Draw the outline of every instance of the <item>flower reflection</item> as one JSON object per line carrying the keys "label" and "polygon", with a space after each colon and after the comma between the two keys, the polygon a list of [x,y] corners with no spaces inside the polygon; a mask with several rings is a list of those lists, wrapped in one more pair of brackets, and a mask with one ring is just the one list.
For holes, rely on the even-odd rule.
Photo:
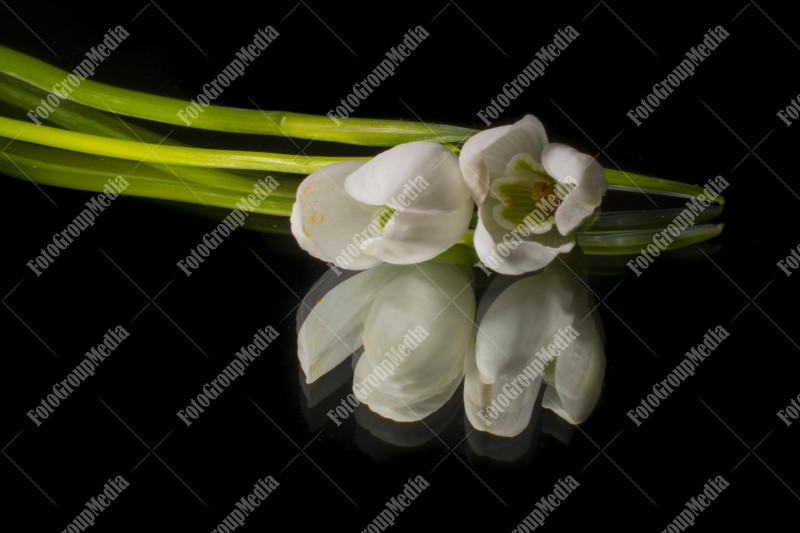
{"label": "flower reflection", "polygon": [[[298,351],[310,429],[356,422],[355,444],[371,456],[382,457],[398,453],[397,449],[432,445],[440,438],[457,445],[464,437],[461,408],[466,418],[467,443],[476,455],[514,462],[530,451],[543,432],[568,442],[571,428],[587,419],[599,400],[605,372],[605,358],[599,323],[593,315],[587,288],[575,272],[580,269],[559,261],[537,274],[521,277],[497,276],[485,290],[476,316],[475,291],[468,269],[458,265],[433,262],[404,266],[386,264],[358,273],[338,276],[333,270],[324,275],[306,297],[298,313]],[[387,451],[384,442],[396,450]],[[455,393],[463,383],[463,392]]]}
{"label": "flower reflection", "polygon": [[386,418],[401,422],[417,421],[438,410],[453,394],[463,380],[465,356],[473,336],[475,300],[470,280],[463,268],[454,265],[429,262],[417,265],[403,266],[384,264],[349,278],[334,287],[314,303],[298,334],[298,356],[307,382],[311,383],[335,367],[363,345],[363,352],[355,365],[353,383],[354,404],[364,403],[374,412]]}
{"label": "flower reflection", "polygon": [[[555,263],[543,272],[511,282],[490,304],[479,322],[474,357],[467,358],[464,394],[466,416],[475,429],[506,437],[512,437],[522,432],[528,425],[542,384],[547,385],[542,405],[573,424],[580,424],[589,416],[599,398],[605,370],[605,356],[597,325],[590,311],[587,289],[571,269],[563,263]],[[495,284],[507,283],[507,279],[499,278]]]}

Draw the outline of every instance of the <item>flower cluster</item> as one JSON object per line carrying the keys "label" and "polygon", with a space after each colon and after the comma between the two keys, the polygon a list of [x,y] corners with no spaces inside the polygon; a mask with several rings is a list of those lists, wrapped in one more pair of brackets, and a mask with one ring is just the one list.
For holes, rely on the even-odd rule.
{"label": "flower cluster", "polygon": [[[466,417],[475,429],[504,437],[517,436],[529,425],[541,388],[546,387],[541,404],[574,425],[586,420],[599,399],[606,362],[597,325],[591,316],[586,289],[564,265],[552,260],[576,246],[575,230],[597,209],[607,188],[604,171],[594,159],[562,144],[550,143],[539,119],[528,115],[515,124],[486,130],[468,139],[458,156],[444,145],[427,142],[403,143],[367,161],[336,162],[308,176],[300,185],[291,216],[292,232],[303,250],[339,268],[365,271],[341,280],[322,297],[311,301],[298,333],[298,356],[308,384],[314,382],[354,354],[353,397],[381,416],[401,423],[423,419],[441,408],[462,384]],[[474,248],[484,267],[509,276],[542,271],[522,278],[496,277],[477,309],[469,268],[431,260],[461,240],[474,222]]]}
{"label": "flower cluster", "polygon": [[[580,424],[589,416],[599,399],[605,372],[603,343],[590,306],[588,291],[569,268],[558,262],[537,273],[522,278],[498,276],[486,290],[478,310],[468,270],[455,264],[430,261],[416,265],[380,265],[344,279],[328,271],[329,288],[324,276],[308,296],[299,315],[298,348],[299,361],[308,384],[315,382],[353,356],[352,401],[365,405],[380,416],[398,422],[413,422],[426,418],[445,406],[463,382],[463,403],[467,419],[476,430],[503,437],[515,437],[526,429],[537,406],[550,410],[571,424]],[[537,404],[541,387],[545,387],[541,403]]]}
{"label": "flower cluster", "polygon": [[474,232],[474,247],[483,265],[499,273],[515,275],[545,268],[558,254],[569,252],[575,245],[575,231],[599,206],[607,187],[603,169],[593,158],[562,144],[550,143],[540,121],[529,114],[515,124],[485,130],[470,138],[464,145],[459,157],[443,145],[427,142],[415,142],[398,145],[369,160],[334,163],[311,174],[300,184],[291,217],[292,232],[300,246],[313,256],[345,269],[362,270],[385,262],[397,265],[412,264],[432,259],[459,241],[469,229],[477,204],[477,221]]}

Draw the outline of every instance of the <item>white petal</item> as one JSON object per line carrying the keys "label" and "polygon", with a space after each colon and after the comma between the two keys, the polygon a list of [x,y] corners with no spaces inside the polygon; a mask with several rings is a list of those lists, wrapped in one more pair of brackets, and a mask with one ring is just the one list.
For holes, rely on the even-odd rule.
{"label": "white petal", "polygon": [[368,306],[386,281],[394,276],[394,267],[390,265],[382,265],[358,274],[337,285],[315,304],[298,332],[298,355],[301,367],[305,373],[307,383],[312,383],[339,364],[362,345],[363,326]]}
{"label": "white petal", "polygon": [[575,314],[573,303],[574,295],[571,290],[570,273],[560,269],[554,269],[529,276],[512,284],[497,297],[480,322],[476,340],[477,365],[485,382],[494,382],[503,374],[508,372],[508,365],[516,366],[513,360],[526,360],[525,365],[540,348],[549,344],[558,330],[572,324]]}
{"label": "white petal", "polygon": [[468,354],[465,364],[464,403],[466,416],[474,429],[505,437],[512,437],[521,433],[529,424],[541,384],[541,378],[537,378],[526,387],[497,417],[493,418],[495,414],[489,407],[494,399],[503,392],[503,387],[516,378],[517,373],[503,374],[494,383],[484,383],[477,368],[475,357]]}
{"label": "white petal", "polygon": [[482,156],[485,149],[507,133],[512,126],[508,125],[493,128],[480,132],[467,140],[463,146],[459,157],[462,174],[475,202],[480,205],[488,192],[491,180],[488,166]]}
{"label": "white petal", "polygon": [[472,200],[468,198],[461,207],[450,212],[436,213],[420,213],[407,211],[396,213],[385,227],[382,235],[365,242],[365,248],[368,253],[386,262],[396,264],[410,264],[423,262],[433,258],[455,244],[468,230],[474,208]]}
{"label": "white petal", "polygon": [[545,172],[541,163],[533,158],[530,154],[525,153],[521,153],[513,156],[507,163],[504,175],[507,178],[537,178],[537,181],[547,181],[541,176],[537,176],[537,172],[542,174]]}
{"label": "white petal", "polygon": [[429,392],[424,395],[412,396],[405,398],[400,397],[393,392],[388,394],[379,388],[370,395],[367,403],[371,410],[383,417],[396,422],[416,422],[429,416],[443,407],[451,398],[460,385],[463,379],[463,373],[459,373],[443,386],[440,390]]}
{"label": "white petal", "polygon": [[[522,432],[529,424],[542,379],[541,375],[533,369],[534,379],[520,382],[518,377],[537,357],[536,352],[552,343],[555,335],[574,321],[573,294],[570,290],[569,274],[562,269],[553,269],[515,282],[503,291],[492,304],[479,324],[474,358],[467,358],[464,395],[467,418],[475,429],[506,437],[512,437]],[[506,405],[497,401],[502,410],[495,411],[489,407],[502,394],[511,401]],[[515,381],[521,390],[514,386]]]}
{"label": "white petal", "polygon": [[[483,264],[488,268],[502,274],[517,275],[542,269],[553,261],[558,254],[569,252],[575,245],[574,237],[566,237],[553,230],[546,233],[525,235],[510,231],[498,224],[493,215],[497,202],[488,195],[486,200],[479,210],[479,218],[474,235],[474,245],[477,253]],[[510,244],[504,244],[504,238]]]}
{"label": "white petal", "polygon": [[545,147],[542,157],[542,163],[545,169],[549,174],[560,182],[571,182],[577,185],[564,199],[556,211],[556,223],[560,233],[567,236],[578,227],[600,204],[607,189],[607,184],[602,166],[591,157],[563,144],[553,143]]}
{"label": "white petal", "polygon": [[316,258],[321,259],[325,256],[324,252],[303,228],[303,214],[302,203],[298,200],[293,205],[290,217],[290,224],[292,233],[301,249],[305,250],[312,256]]}
{"label": "white petal", "polygon": [[[378,461],[389,459],[405,454],[409,448],[417,448],[428,442],[438,442],[438,435],[442,434],[463,412],[463,401],[460,397],[452,397],[440,408],[434,412],[423,421],[407,423],[400,423],[379,415],[368,409],[356,409],[354,415],[357,426],[354,443],[361,451]],[[362,428],[382,443],[375,442],[374,439],[364,439],[358,428]],[[392,445],[387,447],[383,443]]]}
{"label": "white petal", "polygon": [[572,424],[580,424],[588,418],[599,400],[602,389],[606,363],[602,342],[591,317],[587,317],[584,322],[588,326],[576,328],[581,334],[558,357],[555,364],[555,383],[547,388],[543,400],[543,407],[552,410],[561,417]]}
{"label": "white petal", "polygon": [[[402,274],[386,284],[376,297],[368,315],[364,331],[364,352],[356,366],[353,389],[356,397],[380,415],[398,421],[415,421],[428,415],[443,405],[452,395],[463,377],[464,356],[472,335],[475,303],[470,281],[462,270],[452,265],[427,263],[403,268]],[[389,376],[379,371],[387,365],[391,370]],[[405,352],[397,350],[401,345],[411,349]],[[417,342],[414,338],[415,334],[423,340]]]}
{"label": "white petal", "polygon": [[299,245],[313,256],[324,261],[335,261],[338,267],[356,270],[366,269],[381,263],[380,260],[360,252],[352,253],[353,247],[348,252],[348,245],[354,244],[354,236],[360,234],[370,224],[374,210],[360,204],[348,196],[343,189],[345,178],[364,163],[357,161],[349,161],[329,165],[313,173],[304,179],[297,191],[297,198],[293,206],[291,221],[292,232]]}
{"label": "white petal", "polygon": [[449,211],[460,207],[470,195],[461,175],[457,156],[440,144],[418,141],[399,145],[379,154],[347,177],[344,188],[349,195],[363,203],[377,206],[390,205],[396,209],[405,209],[411,211]]}
{"label": "white petal", "polygon": [[535,161],[540,161],[543,148],[549,142],[543,126],[537,118],[528,114],[515,124],[488,129],[475,135],[466,142],[462,148],[460,156],[461,171],[476,203],[480,205],[486,196],[491,179],[504,177],[507,164],[517,154],[529,154]]}

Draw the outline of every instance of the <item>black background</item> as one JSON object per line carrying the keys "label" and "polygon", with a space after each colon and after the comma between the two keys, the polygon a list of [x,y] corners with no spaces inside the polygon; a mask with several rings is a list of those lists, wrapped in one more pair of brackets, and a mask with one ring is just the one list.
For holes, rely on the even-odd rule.
{"label": "black background", "polygon": [[[698,2],[631,7],[622,3],[532,3],[524,9],[512,2],[399,4],[270,3],[256,6],[226,2],[207,10],[199,4],[107,3],[100,6],[6,0],[0,7],[0,42],[70,71],[110,28],[121,24],[132,34],[99,68],[94,79],[122,87],[188,99],[221,71],[257,30],[271,23],[281,36],[219,99],[221,104],[324,114],[366,76],[408,29],[422,24],[431,35],[357,110],[358,117],[398,117],[483,127],[475,116],[564,26],[573,25],[581,35],[502,116],[497,124],[513,122],[527,112],[542,118],[550,137],[596,155],[603,165],[698,184],[720,174],[731,183],[718,253],[690,262],[659,261],[638,278],[631,273],[592,279],[607,334],[608,372],[601,406],[566,445],[546,436],[536,440],[522,459],[510,465],[480,458],[463,439],[466,422],[456,404],[451,423],[417,449],[397,448],[382,443],[351,418],[341,428],[323,418],[307,419],[296,358],[295,307],[326,267],[298,251],[291,240],[238,231],[189,279],[175,266],[216,222],[174,206],[121,198],[38,279],[24,264],[78,213],[91,195],[0,178],[3,199],[2,416],[0,471],[2,520],[20,520],[33,531],[62,530],[108,480],[121,474],[132,484],[99,518],[94,529],[212,530],[259,479],[271,473],[282,484],[247,521],[247,529],[363,529],[409,479],[421,474],[432,484],[398,519],[394,528],[512,530],[563,477],[573,474],[581,486],[546,520],[545,530],[566,531],[587,525],[624,531],[661,531],[709,479],[722,474],[732,485],[699,516],[694,528],[793,529],[800,504],[800,473],[797,466],[798,423],[788,427],[774,414],[800,393],[796,315],[798,274],[788,277],[775,266],[798,242],[797,124],[788,127],[775,116],[799,91],[800,30],[788,4],[737,2],[702,10]],[[175,415],[258,329],[273,324],[281,337],[189,428]],[[107,331],[121,323],[132,336],[38,428],[25,416]],[[626,415],[709,329],[722,323],[732,336],[638,428]],[[639,128],[624,116],[719,23],[731,34]],[[174,131],[173,136],[211,147],[296,149],[290,142]],[[332,153],[332,147],[297,141],[309,153]],[[348,392],[346,386],[330,396],[334,403]]]}

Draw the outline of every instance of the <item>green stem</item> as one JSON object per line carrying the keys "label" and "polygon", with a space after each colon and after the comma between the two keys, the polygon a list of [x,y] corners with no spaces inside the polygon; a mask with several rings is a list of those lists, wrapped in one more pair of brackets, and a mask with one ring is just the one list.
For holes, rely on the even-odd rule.
{"label": "green stem", "polygon": [[[460,143],[477,131],[472,129],[446,125],[399,120],[344,118],[334,119],[324,116],[274,111],[249,110],[210,105],[190,124],[194,128],[226,132],[282,136],[372,146],[393,146],[406,142],[424,140],[443,143]],[[70,99],[86,106],[127,116],[141,118],[179,126],[188,126],[178,113],[186,109],[190,102],[115,87],[86,79],[71,92]],[[52,91],[55,84],[62,84],[70,73],[0,45],[0,72],[26,82],[45,91]]]}
{"label": "green stem", "polygon": [[[370,158],[312,156],[226,150],[215,150],[189,147],[160,145],[120,139],[114,139],[77,132],[71,132],[11,119],[0,117],[0,136],[6,138],[91,154],[156,164],[214,168],[243,169],[308,174],[331,163],[356,159],[365,160]],[[613,170],[606,169],[606,178],[612,188],[688,197],[697,196],[705,191],[698,186]],[[715,201],[720,204],[724,204],[724,197],[718,196]]]}
{"label": "green stem", "polygon": [[[657,194],[689,198],[697,196],[705,193],[704,189],[698,186],[675,181],[651,177],[607,168],[605,171],[605,176],[610,189],[622,190],[633,192],[641,192],[647,194]],[[725,201],[721,194],[714,199],[715,203],[724,204]]]}
{"label": "green stem", "polygon": [[[643,248],[654,242],[654,236],[661,232],[652,230],[611,231],[605,232],[578,232],[577,237],[578,243],[587,255],[628,255],[639,254]],[[711,239],[722,232],[723,223],[715,224],[700,224],[683,230],[666,249],[672,250],[681,248]]]}
{"label": "green stem", "polygon": [[[48,122],[76,132],[126,140],[178,146],[185,145],[172,139],[166,139],[158,134],[134,124],[130,124],[119,117],[68,101],[62,101],[60,106],[56,107],[48,118]],[[248,193],[252,192],[257,177],[245,177],[221,170],[210,168],[170,167],[162,164],[148,163],[151,167],[164,171],[168,176],[213,187]],[[33,107],[47,94],[28,84],[0,73],[0,99],[24,111]],[[281,185],[272,194],[293,199],[300,179],[287,175],[274,175]],[[57,159],[65,156],[68,152],[54,150],[50,155]],[[87,156],[82,156],[84,165],[88,162]]]}
{"label": "green stem", "polygon": [[[130,122],[124,122],[122,118],[109,113],[93,109],[68,100],[62,100],[59,106],[52,109],[47,118],[42,122],[51,123],[72,131],[112,138],[135,140],[157,144],[176,145],[181,145],[172,139],[164,139],[164,137]],[[0,73],[0,99],[14,106],[22,111],[21,115],[39,105],[42,99],[46,98],[49,93],[10,76]]]}
{"label": "green stem", "polygon": [[[205,205],[231,209],[242,206],[240,192],[197,184],[190,186],[176,181],[169,175],[159,170],[140,166],[134,171],[128,171],[124,161],[114,160],[100,160],[69,152],[20,143],[14,143],[3,152],[4,157],[0,158],[0,171],[9,175],[42,184],[96,192],[102,192],[107,181],[121,175],[130,184],[122,193],[127,195]],[[587,255],[626,255],[639,253],[641,249],[653,242],[654,237],[662,228],[651,228],[608,231],[580,231],[577,236],[578,243]],[[700,224],[686,229],[671,243],[668,249],[678,249],[710,239],[720,234],[724,226],[720,224]],[[287,217],[291,214],[293,199],[276,196],[271,196],[251,211],[260,214]],[[468,230],[452,250],[441,255],[440,259],[462,262],[473,259],[471,248],[473,232]]]}
{"label": "green stem", "polygon": [[[585,231],[590,232],[605,231],[662,228],[671,222],[687,208],[680,207],[676,208],[601,212],[590,220],[586,225]],[[696,215],[693,223],[698,224],[715,218],[722,213],[724,206],[719,204],[712,204]]]}
{"label": "green stem", "polygon": [[226,150],[216,150],[187,147],[161,145],[109,138],[57,129],[16,120],[0,117],[0,137],[90,154],[142,162],[212,168],[246,169],[306,174],[313,172],[331,163],[365,158],[292,155],[283,154]]}
{"label": "green stem", "polygon": [[[29,162],[35,168],[39,167],[55,170],[64,169],[75,174],[85,174],[120,175],[151,178],[180,184],[185,188],[191,190],[200,181],[195,173],[211,170],[200,168],[174,165],[169,167],[156,165],[151,166],[134,164],[123,159],[104,158],[33,144],[15,142],[8,145],[2,154],[19,157]],[[297,188],[299,181],[296,177],[283,174],[275,174],[274,179],[278,184],[271,194],[272,198],[282,198],[292,204],[297,196]],[[223,187],[213,184],[201,184],[211,189],[220,189],[240,196],[254,193],[253,189],[260,175],[244,179],[248,182],[241,187]],[[64,187],[72,187],[66,181]]]}
{"label": "green stem", "polygon": [[[39,150],[54,150],[15,143],[0,155],[0,171],[11,176],[41,184],[101,193],[110,179],[122,176],[130,185],[121,193],[126,195],[235,209],[243,206],[249,210],[247,202],[241,203],[243,192],[197,184],[187,185],[160,171],[142,166],[130,172],[130,166],[123,167],[118,161],[104,161],[89,168],[82,164],[81,156],[67,153],[60,157],[42,156]],[[274,192],[253,211],[254,213],[289,217],[294,199],[286,198]],[[76,156],[70,160],[70,155]]]}

